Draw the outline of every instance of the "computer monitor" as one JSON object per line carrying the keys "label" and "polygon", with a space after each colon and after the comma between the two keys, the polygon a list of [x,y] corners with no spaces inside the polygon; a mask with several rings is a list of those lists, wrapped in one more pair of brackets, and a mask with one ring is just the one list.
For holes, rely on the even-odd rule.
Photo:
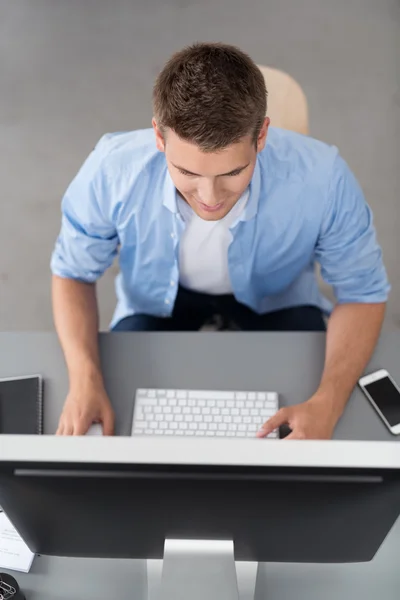
{"label": "computer monitor", "polygon": [[0,504],[33,552],[56,556],[164,559],[162,599],[184,599],[233,600],[238,597],[234,561],[287,562],[358,562],[371,560],[400,514],[400,445],[395,443],[291,441],[220,439],[75,438],[0,436]]}

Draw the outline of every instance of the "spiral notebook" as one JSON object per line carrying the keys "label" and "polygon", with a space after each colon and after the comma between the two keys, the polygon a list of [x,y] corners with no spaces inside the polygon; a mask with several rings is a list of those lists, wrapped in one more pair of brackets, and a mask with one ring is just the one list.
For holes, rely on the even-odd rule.
{"label": "spiral notebook", "polygon": [[43,434],[43,381],[40,375],[17,377],[4,379],[0,379],[0,434]]}

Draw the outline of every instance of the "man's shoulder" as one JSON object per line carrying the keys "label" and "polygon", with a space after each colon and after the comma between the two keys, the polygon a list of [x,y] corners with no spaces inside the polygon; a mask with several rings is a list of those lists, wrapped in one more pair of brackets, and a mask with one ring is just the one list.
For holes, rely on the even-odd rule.
{"label": "man's shoulder", "polygon": [[108,133],[102,136],[94,148],[94,152],[97,156],[102,169],[123,172],[128,165],[130,172],[134,171],[137,173],[160,155],[156,147],[154,133],[153,129],[143,129],[131,131]]}
{"label": "man's shoulder", "polygon": [[287,130],[270,127],[268,135],[266,147],[261,154],[261,161],[279,178],[303,181],[313,180],[318,181],[325,180],[331,176],[333,166],[338,156],[338,148],[311,137]]}

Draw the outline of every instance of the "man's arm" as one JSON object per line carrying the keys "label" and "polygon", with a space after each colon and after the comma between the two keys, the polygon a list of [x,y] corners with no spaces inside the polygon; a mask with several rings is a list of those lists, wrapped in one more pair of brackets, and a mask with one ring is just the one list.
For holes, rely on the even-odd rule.
{"label": "man's arm", "polygon": [[77,435],[85,433],[94,421],[103,422],[103,434],[109,435],[113,434],[113,413],[105,389],[101,369],[98,344],[98,310],[95,285],[64,278],[53,276],[52,283],[53,310],[56,329],[65,355],[69,376],[70,391],[66,401],[57,432],[60,435]]}
{"label": "man's arm", "polygon": [[306,402],[290,408],[283,409],[264,426],[260,433],[261,437],[283,424],[288,422],[293,432],[288,438],[330,438],[335,426],[343,411],[350,394],[371,356],[380,332],[384,316],[386,300],[390,289],[382,259],[382,254],[376,239],[372,213],[365,201],[361,188],[345,162],[337,155],[334,161],[322,216],[320,232],[315,251],[316,259],[320,262],[322,275],[326,282],[332,285],[338,302],[329,320],[326,344],[326,359],[320,386],[315,394]]}
{"label": "man's arm", "polygon": [[111,265],[118,251],[118,234],[112,218],[112,194],[108,187],[109,177],[103,172],[101,152],[95,150],[90,155],[69,187],[62,201],[62,226],[52,255],[51,266],[53,277],[53,308],[56,327],[65,355],[69,374],[70,386],[57,433],[66,435],[86,433],[93,421],[102,421],[104,433],[111,434],[113,430],[113,416],[111,406],[106,394],[101,373],[98,345],[98,313],[95,283]]}
{"label": "man's arm", "polygon": [[265,424],[259,433],[259,437],[264,437],[280,426],[287,423],[293,432],[285,439],[330,439],[337,423],[341,416],[352,391],[370,359],[379,336],[385,312],[385,304],[348,304],[338,305],[334,310],[328,324],[325,363],[320,385],[315,394],[306,402],[295,406],[283,408]]}

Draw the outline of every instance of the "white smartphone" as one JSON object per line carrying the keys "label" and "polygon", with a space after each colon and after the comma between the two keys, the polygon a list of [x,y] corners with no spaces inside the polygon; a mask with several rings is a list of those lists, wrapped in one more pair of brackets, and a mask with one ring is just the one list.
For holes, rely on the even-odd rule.
{"label": "white smartphone", "polygon": [[359,385],[366,396],[392,434],[396,435],[400,435],[400,389],[387,371],[382,369],[363,377],[359,381]]}

